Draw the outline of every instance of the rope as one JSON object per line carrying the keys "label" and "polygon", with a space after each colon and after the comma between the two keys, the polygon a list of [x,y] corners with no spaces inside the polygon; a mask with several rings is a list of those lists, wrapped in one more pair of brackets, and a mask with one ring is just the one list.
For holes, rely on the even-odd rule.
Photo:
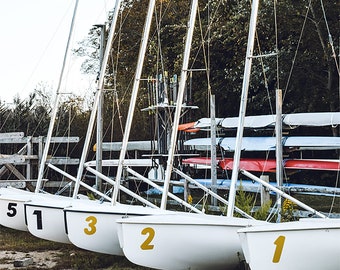
{"label": "rope", "polygon": [[288,89],[288,85],[289,85],[295,63],[300,44],[301,44],[302,36],[308,18],[308,14],[310,10],[311,6],[311,0],[309,2],[309,3],[305,16],[305,17],[302,28],[300,34],[299,39],[297,44],[298,44],[296,49],[294,57],[293,56],[292,64],[287,81],[286,86],[283,92],[283,95],[282,100],[284,101],[286,93]]}
{"label": "rope", "polygon": [[276,6],[277,0],[274,0],[274,14],[275,32],[275,50],[277,54],[276,56],[276,60],[277,68],[276,67],[277,75],[277,89],[280,89],[280,82],[279,69],[279,65],[278,42],[278,33],[277,16],[277,10]]}
{"label": "rope", "polygon": [[339,76],[340,76],[339,66],[338,65],[335,51],[333,42],[332,35],[331,35],[327,20],[325,11],[324,7],[323,2],[324,1],[320,0],[320,2],[324,18],[328,35],[329,43],[331,47],[332,52],[332,56],[334,59],[337,71]]}
{"label": "rope", "polygon": [[[335,204],[335,200],[337,196],[336,195],[336,191],[334,191],[334,193],[332,197],[332,201],[331,206],[329,211],[329,215],[330,215],[333,209]],[[336,177],[335,188],[337,188],[339,184],[340,172],[339,168],[337,171]],[[340,159],[340,155],[339,153],[338,159]]]}

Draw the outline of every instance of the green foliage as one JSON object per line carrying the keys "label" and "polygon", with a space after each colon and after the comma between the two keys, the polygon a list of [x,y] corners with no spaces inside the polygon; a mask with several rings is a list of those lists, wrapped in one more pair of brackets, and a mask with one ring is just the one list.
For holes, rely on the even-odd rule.
{"label": "green foliage", "polygon": [[250,194],[244,191],[242,184],[241,184],[236,196],[235,201],[235,206],[242,210],[246,213],[253,216],[255,219],[262,220],[266,220],[266,219],[268,215],[272,204],[271,200],[268,201],[260,207],[257,210],[253,211],[254,207],[254,202],[255,198],[254,194]]}
{"label": "green foliage", "polygon": [[240,188],[237,192],[235,200],[235,206],[239,208],[248,214],[251,214],[253,208],[254,200],[254,195],[245,192],[241,184]]}
{"label": "green foliage", "polygon": [[[254,194],[250,194],[244,191],[242,184],[237,192],[237,195],[235,199],[235,206],[239,208],[248,214],[253,216],[256,220],[266,220],[271,209],[272,204],[272,200],[269,200],[259,207],[254,211],[254,202],[255,198]],[[286,222],[296,220],[296,214],[295,216],[296,208],[296,204],[286,198],[283,202],[281,213],[281,222]]]}
{"label": "green foliage", "polygon": [[90,200],[96,200],[97,199],[95,195],[93,193],[87,192],[87,196],[89,199]]}
{"label": "green foliage", "polygon": [[272,205],[272,201],[270,200],[268,200],[259,208],[254,212],[254,218],[258,220],[266,220],[270,211]]}

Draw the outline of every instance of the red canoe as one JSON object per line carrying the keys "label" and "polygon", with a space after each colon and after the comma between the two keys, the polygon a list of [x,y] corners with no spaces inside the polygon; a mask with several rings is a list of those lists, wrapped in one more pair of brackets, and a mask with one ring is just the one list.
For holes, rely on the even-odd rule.
{"label": "red canoe", "polygon": [[[283,161],[284,169],[301,170],[319,170],[338,171],[340,168],[340,160],[309,159],[287,159]],[[248,171],[265,172],[276,172],[276,160],[274,159],[248,158],[241,158],[240,163],[240,168]],[[194,158],[183,159],[183,164],[211,165],[211,161],[209,157],[194,157]],[[232,170],[233,164],[233,158],[225,158],[223,159],[218,159],[218,164],[221,169],[226,170]]]}

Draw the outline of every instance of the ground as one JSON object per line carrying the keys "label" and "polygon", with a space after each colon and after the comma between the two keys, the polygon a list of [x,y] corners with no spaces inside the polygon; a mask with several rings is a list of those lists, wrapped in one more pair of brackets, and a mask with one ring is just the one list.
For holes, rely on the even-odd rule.
{"label": "ground", "polygon": [[0,270],[4,270],[19,269],[26,268],[24,267],[15,267],[13,263],[17,260],[21,260],[25,258],[32,258],[33,260],[33,264],[28,265],[27,267],[31,268],[40,269],[47,269],[52,268],[55,266],[60,254],[60,252],[56,251],[42,251],[44,252],[32,251],[27,253],[23,252],[9,251],[0,251]]}

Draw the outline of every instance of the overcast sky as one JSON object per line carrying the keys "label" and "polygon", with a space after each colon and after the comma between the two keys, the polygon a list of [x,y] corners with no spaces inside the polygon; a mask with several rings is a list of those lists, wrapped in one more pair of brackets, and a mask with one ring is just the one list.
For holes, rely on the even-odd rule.
{"label": "overcast sky", "polygon": [[[22,98],[26,98],[40,82],[50,86],[55,90],[57,86],[60,74],[72,17],[75,3],[75,0],[0,0],[1,5],[0,14],[0,33],[1,37],[0,46],[0,97],[1,101],[11,102],[14,96],[18,95]],[[71,47],[75,47],[77,42],[85,38],[89,29],[95,24],[104,23],[107,17],[108,12],[114,7],[115,0],[79,0],[74,36]],[[93,86],[93,77],[82,76],[79,67],[80,60],[73,57],[68,61],[68,66],[65,86],[71,89],[78,94]]]}

